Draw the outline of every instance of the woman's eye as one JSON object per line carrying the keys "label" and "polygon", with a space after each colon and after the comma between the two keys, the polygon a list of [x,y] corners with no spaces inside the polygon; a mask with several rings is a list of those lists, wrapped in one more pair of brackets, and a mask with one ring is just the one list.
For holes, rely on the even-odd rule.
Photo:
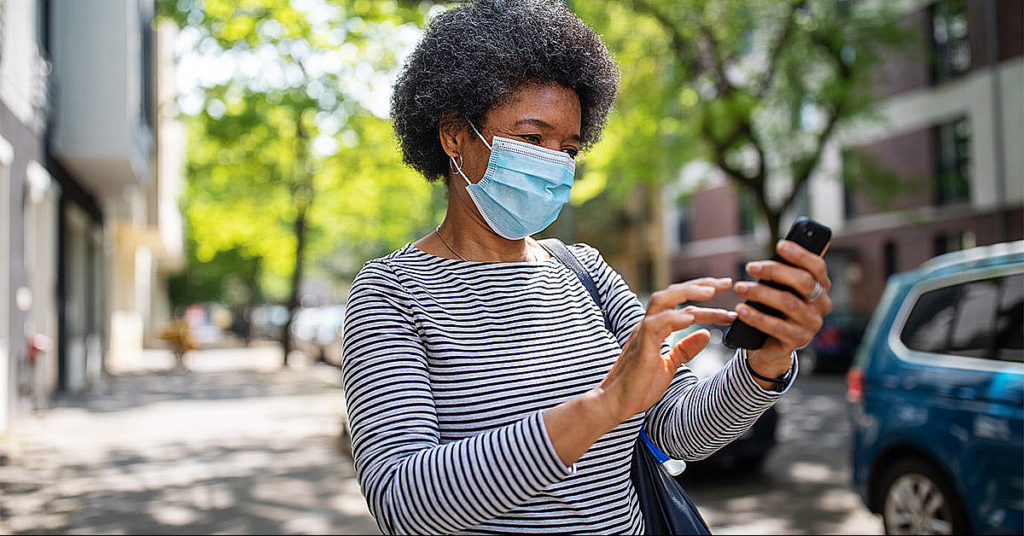
{"label": "woman's eye", "polygon": [[536,134],[525,134],[520,136],[521,138],[530,143],[535,144],[541,144],[541,136]]}
{"label": "woman's eye", "polygon": [[568,148],[563,150],[563,152],[567,153],[571,158],[576,159],[579,152],[577,149],[573,148]]}

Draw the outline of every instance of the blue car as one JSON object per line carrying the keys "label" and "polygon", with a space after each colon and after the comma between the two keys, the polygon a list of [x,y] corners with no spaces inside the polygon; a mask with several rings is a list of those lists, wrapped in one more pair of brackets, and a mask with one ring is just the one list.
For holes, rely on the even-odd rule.
{"label": "blue car", "polygon": [[852,477],[854,486],[869,509],[882,515],[887,534],[1024,534],[1024,240],[964,250],[932,258],[916,270],[892,276],[870,322],[847,378],[852,424]]}

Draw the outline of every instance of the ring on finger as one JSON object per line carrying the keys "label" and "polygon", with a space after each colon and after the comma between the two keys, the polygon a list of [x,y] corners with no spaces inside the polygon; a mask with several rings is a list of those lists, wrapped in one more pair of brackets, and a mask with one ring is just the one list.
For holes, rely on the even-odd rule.
{"label": "ring on finger", "polygon": [[823,287],[819,281],[815,281],[815,285],[812,291],[808,295],[804,297],[805,301],[809,302],[814,300],[818,298],[823,292]]}

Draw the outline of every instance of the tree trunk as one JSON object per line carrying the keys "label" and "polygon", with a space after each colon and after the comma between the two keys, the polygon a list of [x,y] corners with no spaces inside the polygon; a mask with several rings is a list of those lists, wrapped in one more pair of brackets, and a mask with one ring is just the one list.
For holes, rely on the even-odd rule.
{"label": "tree trunk", "polygon": [[288,356],[293,345],[292,340],[291,328],[294,318],[294,314],[300,304],[300,289],[304,274],[303,265],[306,242],[306,207],[302,207],[298,211],[294,224],[294,231],[296,239],[295,266],[292,277],[291,289],[287,304],[289,315],[282,334],[281,344],[283,352],[283,366],[288,366]]}

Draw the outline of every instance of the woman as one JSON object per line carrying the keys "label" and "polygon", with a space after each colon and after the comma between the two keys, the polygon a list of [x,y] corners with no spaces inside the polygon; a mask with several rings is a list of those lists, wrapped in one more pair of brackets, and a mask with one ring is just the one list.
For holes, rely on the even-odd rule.
{"label": "woman", "polygon": [[[643,522],[629,477],[631,451],[642,423],[653,441],[673,457],[698,461],[741,434],[786,390],[750,374],[772,379],[795,376],[795,349],[809,342],[831,307],[824,261],[792,243],[780,243],[779,252],[796,267],[769,261],[750,263],[751,275],[788,284],[807,296],[819,285],[827,291],[806,301],[763,285],[744,282],[735,284],[737,295],[788,311],[785,319],[770,317],[742,304],[734,311],[692,306],[677,310],[679,303],[704,300],[733,288],[730,278],[703,278],[670,286],[652,296],[646,311],[618,274],[589,245],[568,246],[597,282],[600,308],[573,273],[529,236],[550,224],[569,195],[577,152],[595,142],[614,98],[618,77],[614,62],[596,34],[557,1],[461,4],[433,21],[396,84],[391,111],[405,161],[430,179],[447,181],[448,213],[436,231],[388,255],[365,264],[355,279],[348,302],[343,369],[356,470],[370,509],[384,533],[525,532],[643,533]],[[669,349],[664,341],[672,332],[697,324],[728,324],[738,316],[771,336],[761,349],[737,356],[715,376],[700,382],[684,364],[708,344],[708,330],[697,330]]]}

